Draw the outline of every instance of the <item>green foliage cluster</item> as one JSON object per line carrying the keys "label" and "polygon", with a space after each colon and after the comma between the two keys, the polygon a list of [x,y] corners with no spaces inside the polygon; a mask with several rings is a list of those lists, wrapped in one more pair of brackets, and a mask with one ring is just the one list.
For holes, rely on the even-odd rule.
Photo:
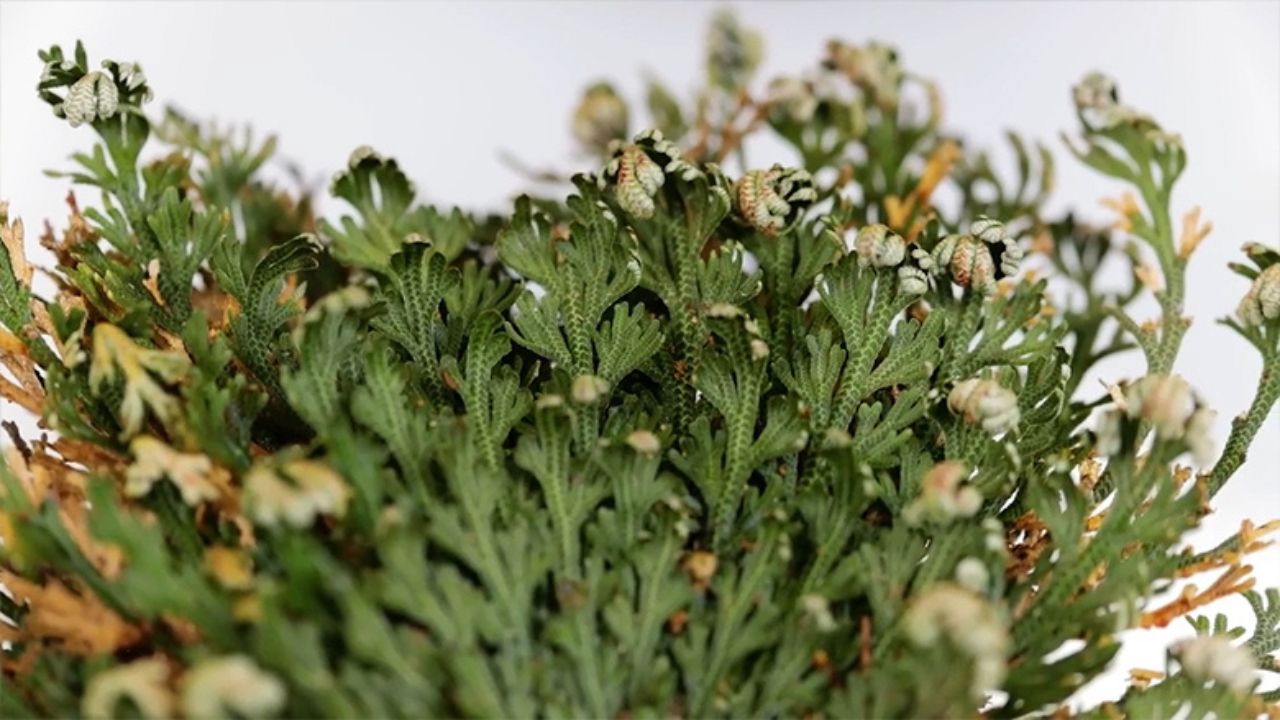
{"label": "green foliage cluster", "polygon": [[[1176,238],[1169,197],[1186,160],[1180,140],[1120,101],[1108,79],[1093,74],[1074,89],[1080,129],[1071,151],[1088,166],[1131,185],[1115,232],[1042,212],[1052,181],[1051,153],[1010,134],[1017,173],[1009,179],[942,129],[936,88],[903,69],[893,48],[832,42],[818,67],[751,93],[761,40],[729,15],[717,15],[709,41],[706,87],[688,104],[654,81],[646,97],[654,129],[630,136],[631,108],[605,82],[591,86],[574,116],[574,133],[599,159],[597,172],[573,176],[568,197],[520,198],[508,218],[426,206],[395,161],[359,147],[329,189],[351,207],[338,221],[316,220],[309,201],[262,177],[275,143],[203,126],[169,110],[155,126],[141,105],[151,95],[140,66],[48,50],[39,94],[69,123],[91,125],[99,140],[66,177],[101,191],[101,200],[40,240],[57,256],[55,298],[34,293],[20,225],[1,210],[0,308],[3,397],[29,409],[56,435],[12,440],[0,478],[1,716],[292,717],[1031,716],[1051,714],[1113,661],[1122,629],[1165,624],[1216,598],[1251,588],[1242,559],[1272,526],[1246,527],[1215,549],[1193,554],[1182,541],[1238,466],[1280,391],[1280,253],[1249,245],[1248,292],[1232,325],[1265,359],[1256,402],[1235,421],[1221,457],[1207,445],[1213,415],[1172,370],[1184,333],[1185,267],[1207,230],[1191,215]],[[1224,620],[1193,619],[1196,636],[1171,649],[1165,675],[1086,715],[1256,714],[1277,698],[1259,673],[1278,671],[1280,597],[1249,594],[1259,621],[1246,642]],[[1144,353],[1149,374],[1098,393],[1080,382],[1101,359],[1134,348]],[[796,150],[797,166],[748,167],[743,138],[770,131]],[[1150,597],[1199,570],[1223,573],[1209,591],[1154,609]],[[1120,291],[1097,284],[1103,263],[1129,264],[1134,283]],[[1058,305],[1025,267],[1034,258],[1068,291]],[[1144,324],[1130,317],[1134,300],[1153,291],[1162,316]],[[961,200],[941,209],[930,198],[944,185]],[[1189,452],[1200,472],[1176,464]]]}

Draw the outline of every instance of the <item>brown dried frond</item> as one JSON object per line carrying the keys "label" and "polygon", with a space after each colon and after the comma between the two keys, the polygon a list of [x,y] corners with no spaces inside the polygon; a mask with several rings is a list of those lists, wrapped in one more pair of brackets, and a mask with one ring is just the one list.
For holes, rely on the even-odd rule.
{"label": "brown dried frond", "polygon": [[1106,511],[1100,511],[1100,512],[1087,518],[1085,525],[1085,532],[1095,532],[1101,527],[1107,516]]}
{"label": "brown dried frond", "polygon": [[[6,217],[4,222],[0,224],[0,242],[7,252],[14,277],[23,287],[30,288],[34,270],[26,258],[24,240],[24,228],[22,220],[16,218],[10,222]],[[7,210],[0,215],[7,215]]]}
{"label": "brown dried frond", "polygon": [[1126,192],[1118,198],[1104,198],[1100,200],[1100,204],[1109,209],[1113,210],[1119,217],[1111,227],[1114,229],[1127,232],[1132,230],[1132,220],[1141,212],[1135,195],[1131,192]]}
{"label": "brown dried frond", "polygon": [[1089,455],[1079,464],[1078,468],[1080,476],[1080,487],[1087,493],[1091,493],[1096,486],[1101,477],[1104,466],[1097,458],[1096,452],[1091,451]]}
{"label": "brown dried frond", "polygon": [[1144,263],[1138,265],[1133,268],[1133,272],[1135,276],[1145,288],[1155,293],[1160,292],[1163,288],[1163,277],[1160,270],[1154,266],[1149,264]]}
{"label": "brown dried frond", "polygon": [[1267,535],[1280,531],[1280,520],[1273,520],[1257,528],[1250,520],[1244,520],[1238,533],[1221,547],[1218,551],[1208,553],[1199,561],[1179,569],[1177,575],[1184,578],[1222,567],[1239,564],[1244,556],[1257,552],[1273,545],[1275,541],[1260,539]]}
{"label": "brown dried frond", "polygon": [[1141,689],[1146,689],[1152,682],[1165,678],[1165,673],[1158,671],[1139,668],[1134,668],[1129,670],[1129,679],[1132,686]]}
{"label": "brown dried frond", "polygon": [[[59,520],[80,551],[99,573],[109,580],[118,576],[123,564],[123,556],[119,548],[95,539],[89,529],[84,476],[43,451],[42,446],[36,445],[29,460],[17,447],[6,447],[3,452],[6,467],[33,507],[38,507],[50,498],[57,504]],[[21,557],[21,548],[16,531],[23,519],[0,511],[0,536],[10,553]]]}
{"label": "brown dried frond", "polygon": [[1183,215],[1183,222],[1178,247],[1178,256],[1184,260],[1188,259],[1198,246],[1213,229],[1212,222],[1206,221],[1201,225],[1200,220],[1201,208],[1195,207]]}
{"label": "brown dried frond", "polygon": [[[65,200],[69,208],[66,227],[60,240],[56,236],[52,226],[46,221],[44,231],[39,239],[40,244],[51,252],[55,257],[58,267],[74,267],[76,261],[73,251],[78,246],[88,243],[96,243],[99,237],[81,213],[73,191],[68,193]],[[67,287],[59,277],[54,276],[60,287]]]}
{"label": "brown dried frond", "polygon": [[162,623],[179,642],[184,645],[192,645],[203,641],[203,636],[196,625],[190,621],[171,614],[163,614],[161,618]]}
{"label": "brown dried frond", "polygon": [[148,264],[146,270],[146,275],[142,281],[144,287],[159,306],[164,307],[166,302],[159,288],[159,275],[161,271],[161,264],[159,258],[154,258]]}
{"label": "brown dried frond", "polygon": [[1202,592],[1194,585],[1189,585],[1184,588],[1179,597],[1162,607],[1143,613],[1139,623],[1141,628],[1164,627],[1176,619],[1221,598],[1250,590],[1255,585],[1255,579],[1249,576],[1253,569],[1251,566],[1237,564],[1232,566],[1208,588]]}
{"label": "brown dried frond", "polygon": [[64,464],[74,464],[89,468],[102,470],[109,469],[115,472],[121,471],[128,463],[128,459],[99,445],[88,442],[64,437],[58,437],[50,442],[43,439],[36,442],[37,446],[42,445],[55,452],[64,460]]}
{"label": "brown dried frond", "polygon": [[193,290],[191,297],[193,309],[202,313],[209,319],[210,338],[223,331],[228,323],[231,317],[241,311],[235,298],[218,288],[211,278],[207,278],[204,286]]}
{"label": "brown dried frond", "polygon": [[1174,467],[1172,479],[1175,490],[1180,491],[1185,484],[1192,476],[1192,469],[1186,466],[1178,465]]}
{"label": "brown dried frond", "polygon": [[961,155],[959,145],[951,140],[944,140],[931,152],[915,188],[904,199],[892,195],[884,199],[888,226],[902,234],[908,242],[912,241],[923,229],[926,224],[923,217],[919,217],[908,227],[908,221],[914,214],[925,215],[931,207],[930,202],[932,194],[939,185],[950,173],[954,165]]}
{"label": "brown dried frond", "polygon": [[[1080,594],[1089,592],[1097,588],[1106,579],[1107,565],[1102,562],[1091,571],[1082,584],[1081,589],[1071,596],[1073,600],[1079,597]],[[1121,556],[1126,556],[1137,548],[1126,547],[1122,549]]]}
{"label": "brown dried frond", "polygon": [[717,569],[719,559],[712,553],[704,551],[695,551],[688,554],[682,564],[683,569],[690,578],[695,586],[700,590],[705,590],[708,586]]}
{"label": "brown dried frond", "polygon": [[42,414],[45,397],[44,388],[36,372],[36,365],[23,341],[6,330],[0,328],[0,363],[13,378],[0,374],[0,398],[11,401],[39,418]]}
{"label": "brown dried frond", "polygon": [[214,546],[207,549],[204,556],[203,569],[223,587],[232,590],[246,590],[252,586],[253,580],[252,559],[248,554],[240,550],[222,546]]}
{"label": "brown dried frond", "polygon": [[61,652],[82,656],[104,655],[135,644],[144,637],[143,629],[129,623],[90,592],[76,592],[54,577],[40,585],[0,567],[0,583],[7,587],[17,601],[26,605],[29,609],[16,631],[20,641],[37,641],[54,646]]}
{"label": "brown dried frond", "polygon": [[1015,520],[1006,533],[1006,543],[1009,553],[1005,573],[1006,578],[1011,581],[1018,581],[1028,576],[1034,568],[1039,558],[1048,547],[1050,539],[1048,528],[1034,512],[1027,512]]}

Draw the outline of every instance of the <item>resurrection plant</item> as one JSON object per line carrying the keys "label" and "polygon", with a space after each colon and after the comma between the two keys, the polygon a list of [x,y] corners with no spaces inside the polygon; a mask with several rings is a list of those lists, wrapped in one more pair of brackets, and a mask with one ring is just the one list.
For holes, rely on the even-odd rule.
{"label": "resurrection plant", "polygon": [[[942,126],[939,94],[885,45],[832,42],[811,72],[755,86],[761,39],[722,12],[710,32],[705,87],[687,104],[654,80],[647,91],[649,128],[632,136],[633,109],[605,82],[589,87],[571,129],[595,163],[552,193],[518,199],[507,217],[426,206],[394,160],[361,146],[329,186],[352,209],[333,221],[316,218],[309,196],[263,178],[275,144],[143,108],[152,93],[140,66],[48,49],[38,92],[57,117],[97,135],[64,178],[95,190],[91,206],[69,196],[66,228],[32,234],[0,204],[0,395],[47,431],[27,438],[9,421],[0,479],[0,717],[125,717],[941,717],[1064,715],[1072,692],[1110,666],[1122,630],[1191,621],[1161,669],[1134,671],[1130,690],[1082,717],[1250,716],[1275,711],[1280,592],[1255,593],[1246,559],[1278,525],[1248,523],[1214,548],[1194,552],[1184,541],[1237,469],[1280,392],[1280,251],[1247,244],[1238,315],[1224,320],[1263,356],[1258,391],[1215,456],[1212,412],[1174,368],[1190,319],[1183,308],[1188,265],[1210,227],[1193,210],[1176,222],[1170,196],[1187,159],[1179,137],[1121,101],[1112,80],[1092,73],[1073,90],[1079,123],[1067,147],[1080,162],[1128,185],[1115,227],[1099,228],[1042,211],[1053,177],[1049,150],[1009,135],[1017,174],[1008,178]],[[1258,618],[1250,629],[1194,614],[1216,599],[1244,592]],[[749,166],[747,139],[770,132],[794,149],[794,165]],[[1143,353],[1146,376],[1096,383],[1098,360],[1126,351]],[[36,292],[23,244],[30,238],[54,254],[49,297]],[[1098,269],[1128,266],[1123,287],[1104,287]],[[1154,297],[1158,318],[1135,317],[1141,298]],[[1201,587],[1154,599],[1199,574]]]}

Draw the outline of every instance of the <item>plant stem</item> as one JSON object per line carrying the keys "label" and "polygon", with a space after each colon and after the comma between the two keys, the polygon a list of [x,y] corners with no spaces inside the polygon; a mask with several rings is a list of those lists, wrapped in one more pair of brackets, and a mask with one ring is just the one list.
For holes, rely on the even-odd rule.
{"label": "plant stem", "polygon": [[1232,423],[1232,430],[1220,459],[1208,475],[1207,487],[1209,496],[1213,497],[1246,460],[1248,448],[1265,421],[1272,408],[1280,397],[1280,353],[1275,353],[1266,357],[1254,399],[1246,413],[1235,418]]}

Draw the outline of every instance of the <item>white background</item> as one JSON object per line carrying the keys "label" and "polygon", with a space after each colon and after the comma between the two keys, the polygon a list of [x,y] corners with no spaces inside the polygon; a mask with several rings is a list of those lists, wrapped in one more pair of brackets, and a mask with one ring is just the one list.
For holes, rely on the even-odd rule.
{"label": "white background", "polygon": [[[259,3],[6,3],[0,6],[0,193],[27,222],[30,244],[44,219],[62,222],[67,182],[42,176],[42,169],[68,167],[67,154],[90,146],[92,132],[56,120],[35,94],[39,48],[85,40],[93,63],[104,57],[141,61],[157,94],[156,111],[169,102],[199,117],[252,124],[281,136],[281,151],[321,180],[340,167],[350,149],[363,142],[397,158],[430,202],[501,210],[525,183],[498,160],[497,151],[506,148],[534,167],[577,168],[568,119],[583,87],[595,78],[611,78],[633,101],[642,98],[642,72],[652,72],[686,95],[700,79],[705,25],[714,5],[694,3]],[[1086,217],[1106,217],[1096,200],[1118,188],[1086,171],[1063,152],[1057,134],[1073,125],[1069,88],[1086,70],[1101,69],[1119,79],[1123,98],[1183,135],[1191,160],[1174,199],[1179,212],[1199,204],[1216,227],[1190,266],[1189,312],[1196,318],[1177,366],[1219,411],[1218,437],[1251,399],[1260,363],[1251,348],[1213,320],[1231,312],[1247,284],[1224,268],[1245,241],[1280,242],[1280,5],[1272,3],[854,3],[845,4],[753,3],[739,7],[743,21],[765,33],[766,57],[760,80],[812,67],[829,36],[860,42],[873,38],[894,43],[910,69],[940,82],[946,101],[946,123],[982,146],[996,147],[1009,126],[1050,143],[1056,152],[1060,177],[1054,205],[1078,207]],[[1247,517],[1261,522],[1280,515],[1280,418],[1274,411],[1245,467],[1220,496],[1200,543],[1222,537]],[[1181,624],[1161,633],[1145,633],[1121,654],[1116,671],[1084,693],[1090,702],[1120,694],[1128,666],[1161,667],[1165,643],[1191,631]],[[1255,556],[1262,585],[1280,585],[1280,552]],[[1141,372],[1135,358],[1105,367],[1110,380]],[[754,149],[752,165],[786,159],[767,143]],[[1244,603],[1237,599],[1219,606],[1245,621]],[[80,190],[81,203],[93,202],[92,193]]]}

